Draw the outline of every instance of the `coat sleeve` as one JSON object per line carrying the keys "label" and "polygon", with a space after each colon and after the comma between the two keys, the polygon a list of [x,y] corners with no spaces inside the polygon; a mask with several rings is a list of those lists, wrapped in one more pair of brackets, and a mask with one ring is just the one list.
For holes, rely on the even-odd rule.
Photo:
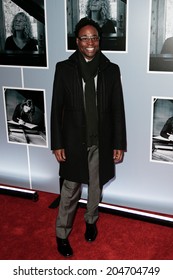
{"label": "coat sleeve", "polygon": [[63,110],[64,102],[63,103],[64,97],[64,89],[62,77],[62,68],[60,63],[57,63],[54,76],[53,89],[52,101],[51,108],[51,125],[50,123],[51,131],[51,150],[62,149],[63,147],[62,127],[63,114]]}
{"label": "coat sleeve", "polygon": [[125,150],[127,149],[126,132],[125,114],[124,103],[122,86],[121,79],[120,70],[118,66],[117,64],[114,72],[115,74],[114,79],[115,77],[114,84],[114,89],[112,93],[112,107],[113,131],[113,141],[114,149]]}

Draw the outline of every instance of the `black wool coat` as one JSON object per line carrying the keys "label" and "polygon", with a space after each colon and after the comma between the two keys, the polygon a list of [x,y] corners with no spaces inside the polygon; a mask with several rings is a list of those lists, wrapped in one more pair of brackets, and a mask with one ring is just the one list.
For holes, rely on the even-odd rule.
{"label": "black wool coat", "polygon": [[[60,163],[60,169],[59,173],[62,178],[75,182],[87,184],[89,183],[88,163],[87,156],[86,133],[86,122],[82,78],[81,76],[77,51],[76,51],[66,60],[57,63],[54,78],[52,103],[51,114],[51,150],[61,149],[65,149],[66,158],[65,162]],[[126,132],[124,106],[121,81],[120,76],[120,71],[118,65],[111,63],[107,57],[101,53],[100,56],[99,68],[97,82],[97,99],[98,117],[99,151],[99,166],[100,186],[102,186],[112,178],[114,177],[113,149],[126,150]]]}

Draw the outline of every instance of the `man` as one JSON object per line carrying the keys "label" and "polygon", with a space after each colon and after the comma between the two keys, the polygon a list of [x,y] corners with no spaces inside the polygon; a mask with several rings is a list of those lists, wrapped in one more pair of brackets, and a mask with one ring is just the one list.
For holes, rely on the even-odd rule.
{"label": "man", "polygon": [[95,241],[97,234],[96,222],[98,218],[98,205],[101,198],[102,186],[112,178],[114,177],[114,163],[121,161],[123,158],[123,152],[126,148],[126,137],[125,120],[123,99],[119,67],[111,62],[100,52],[99,45],[101,33],[98,24],[92,20],[85,18],[80,20],[76,27],[75,31],[77,50],[67,60],[57,63],[54,79],[51,118],[51,148],[54,152],[56,158],[60,164],[60,176],[64,179],[61,194],[58,216],[56,222],[56,229],[58,252],[64,256],[71,256],[73,251],[68,239],[72,227],[77,206],[81,193],[80,187],[81,183],[88,184],[88,192],[87,207],[85,215],[86,228],[85,239],[90,242]]}

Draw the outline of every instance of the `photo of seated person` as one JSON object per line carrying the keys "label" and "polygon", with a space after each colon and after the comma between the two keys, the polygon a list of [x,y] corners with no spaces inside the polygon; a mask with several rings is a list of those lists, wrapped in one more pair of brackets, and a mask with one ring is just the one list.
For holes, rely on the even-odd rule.
{"label": "photo of seated person", "polygon": [[27,99],[17,105],[14,111],[12,118],[13,121],[16,122],[21,125],[25,125],[25,123],[32,123],[33,117],[33,115],[35,111],[35,107],[32,100],[31,99]]}
{"label": "photo of seated person", "polygon": [[7,38],[5,44],[5,50],[16,51],[29,51],[34,52],[32,51],[37,51],[37,40],[33,38],[32,32],[32,28],[30,20],[28,16],[23,12],[18,12],[14,17],[12,22],[11,29],[12,35]]}
{"label": "photo of seated person", "polygon": [[46,146],[47,144],[46,128],[45,119],[44,100],[43,91],[37,92],[39,91],[34,91],[29,93],[28,90],[25,91],[17,89],[5,89],[4,93],[6,105],[7,130],[7,138],[10,143],[20,143],[28,145]]}

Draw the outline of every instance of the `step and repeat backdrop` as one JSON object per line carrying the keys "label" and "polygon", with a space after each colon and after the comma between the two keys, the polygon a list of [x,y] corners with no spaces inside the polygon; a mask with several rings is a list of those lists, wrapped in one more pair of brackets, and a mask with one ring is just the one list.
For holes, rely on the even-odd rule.
{"label": "step and repeat backdrop", "polygon": [[[103,187],[103,203],[168,214],[173,214],[173,121],[173,21],[172,17],[173,9],[173,0],[116,0],[98,1],[78,0],[74,1],[66,0],[24,0],[0,0],[0,131],[0,184],[14,186],[60,194],[59,179],[59,166],[50,149],[50,116],[53,80],[56,63],[69,57],[75,49],[74,27],[80,18],[87,16],[97,20],[104,30],[101,46],[103,53],[113,62],[118,64],[121,70],[125,107],[128,145],[123,162],[115,166],[116,174],[114,179]],[[83,185],[82,198],[87,198],[87,186]],[[22,37],[17,37],[16,34],[20,35],[22,25],[26,26]],[[95,4],[95,9],[90,8]]]}

